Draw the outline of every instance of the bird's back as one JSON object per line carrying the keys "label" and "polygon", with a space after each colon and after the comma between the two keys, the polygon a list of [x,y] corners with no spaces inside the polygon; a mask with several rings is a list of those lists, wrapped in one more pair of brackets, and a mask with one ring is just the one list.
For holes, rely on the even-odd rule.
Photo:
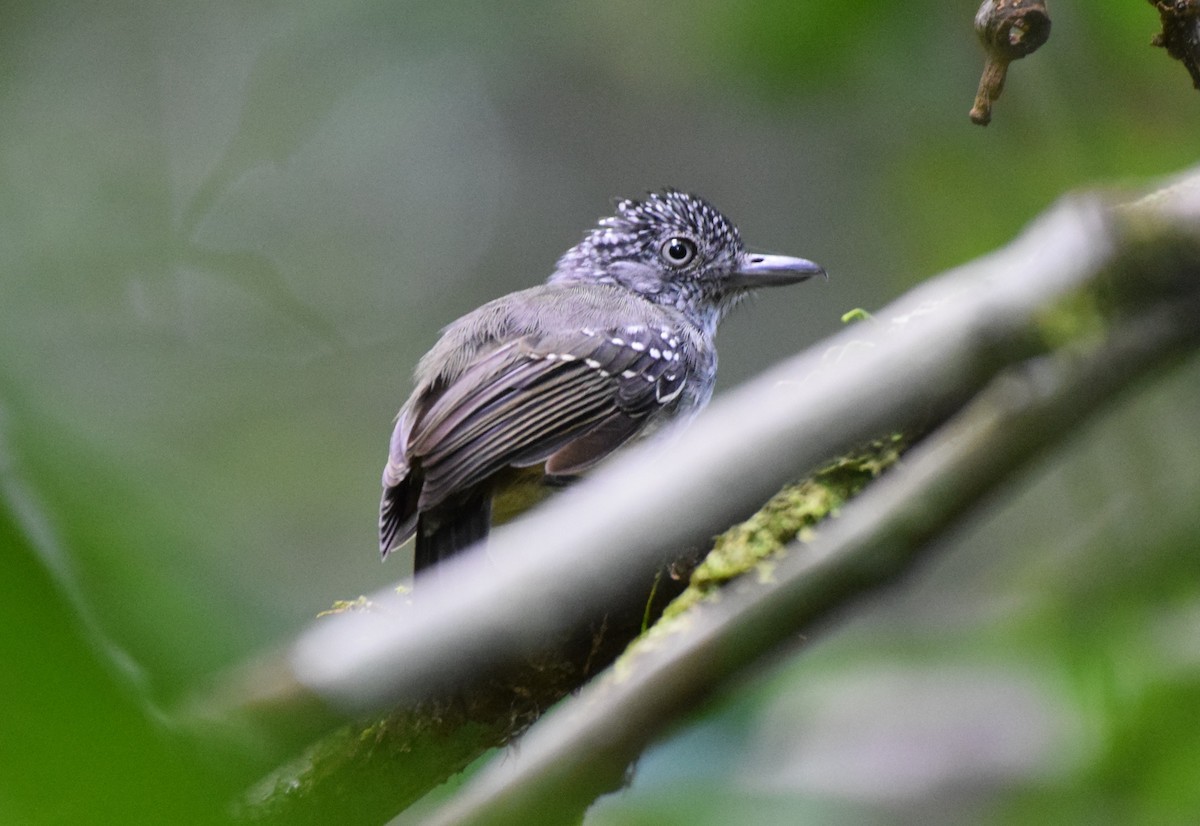
{"label": "bird's back", "polygon": [[[552,476],[552,485],[585,471],[627,441],[653,432],[662,422],[706,402],[715,372],[715,352],[703,331],[678,312],[614,286],[587,284],[547,284],[505,296],[482,306],[447,327],[437,343],[417,366],[414,392],[399,415],[384,478],[381,537],[386,552],[417,532],[419,557],[438,557],[422,549],[422,520],[428,545],[452,520],[461,523],[449,541],[466,544],[486,533],[486,507],[500,482],[505,494],[502,501],[511,512],[515,502],[534,502],[541,497],[527,495],[543,485],[523,468]],[[470,519],[447,520],[441,513],[473,513]]]}

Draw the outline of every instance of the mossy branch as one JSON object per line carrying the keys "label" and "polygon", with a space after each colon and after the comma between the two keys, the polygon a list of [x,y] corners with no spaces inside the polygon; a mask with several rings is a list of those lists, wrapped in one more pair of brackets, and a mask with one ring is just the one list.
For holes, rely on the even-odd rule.
{"label": "mossy branch", "polygon": [[[752,517],[718,537],[713,548],[688,577],[695,560],[681,559],[655,580],[640,607],[633,602],[619,615],[612,614],[577,638],[476,684],[461,687],[448,696],[397,709],[372,723],[351,723],[307,748],[303,756],[263,779],[238,805],[239,817],[247,822],[288,824],[327,823],[337,819],[359,822],[381,821],[411,805],[433,788],[444,783],[489,749],[507,746],[549,708],[611,663],[665,608],[674,615],[717,591],[725,582],[763,563],[799,536],[811,536],[815,525],[838,509],[899,458],[904,442],[898,435],[874,443],[819,470],[812,478],[787,486]],[[372,609],[367,599],[340,604],[332,613]]]}

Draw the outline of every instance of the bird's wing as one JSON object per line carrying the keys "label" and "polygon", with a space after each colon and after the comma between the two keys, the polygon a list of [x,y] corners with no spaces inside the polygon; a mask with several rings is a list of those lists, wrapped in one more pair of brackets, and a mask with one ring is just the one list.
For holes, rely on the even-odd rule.
{"label": "bird's wing", "polygon": [[437,505],[454,492],[468,489],[506,466],[527,466],[546,461],[548,473],[571,474],[587,468],[640,431],[654,411],[675,405],[688,379],[687,362],[678,355],[683,331],[660,326],[635,325],[603,330],[584,328],[565,334],[531,334],[479,356],[445,387],[436,389],[420,400],[397,426],[406,430],[393,451],[400,450],[403,464],[419,462],[423,481],[416,508],[424,510]]}

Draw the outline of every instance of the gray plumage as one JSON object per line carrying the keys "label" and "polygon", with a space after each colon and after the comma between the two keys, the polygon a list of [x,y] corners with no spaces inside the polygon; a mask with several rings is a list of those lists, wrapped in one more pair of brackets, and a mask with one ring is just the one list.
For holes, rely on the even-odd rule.
{"label": "gray plumage", "polygon": [[534,468],[547,485],[579,475],[630,440],[646,437],[665,424],[687,422],[710,398],[716,375],[715,333],[720,319],[753,287],[799,282],[824,271],[805,259],[746,254],[737,228],[705,200],[669,189],[640,201],[625,200],[561,258],[547,283],[493,300],[449,325],[415,369],[414,390],[398,416],[383,477],[380,529],[383,556],[416,534],[414,569],[417,573],[487,535],[493,499],[521,468]]}

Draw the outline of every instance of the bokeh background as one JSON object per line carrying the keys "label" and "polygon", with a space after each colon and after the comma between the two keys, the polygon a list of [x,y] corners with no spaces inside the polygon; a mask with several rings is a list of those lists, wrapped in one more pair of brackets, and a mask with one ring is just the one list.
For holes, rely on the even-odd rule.
{"label": "bokeh background", "polygon": [[[167,704],[212,673],[291,634],[334,600],[373,591],[407,574],[405,557],[380,565],[374,538],[380,468],[412,367],[444,324],[490,297],[542,281],[559,255],[619,197],[669,185],[703,194],[734,218],[753,249],[815,258],[832,278],[749,303],[722,328],[722,388],[835,331],[847,309],[879,307],[925,277],[999,246],[1064,191],[1095,185],[1144,184],[1200,158],[1200,98],[1182,67],[1148,45],[1159,24],[1149,3],[1055,0],[1049,45],[1015,66],[988,129],[966,119],[983,59],[972,31],[973,3],[818,2],[814,0],[529,2],[76,3],[5,2],[0,37],[0,441],[0,705],[0,821],[52,820],[75,807],[96,818],[153,804],[185,811],[189,792],[156,791],[153,775],[172,755],[156,750],[126,691]],[[776,662],[647,756],[630,789],[595,806],[588,823],[1192,822],[1200,808],[1200,365],[1194,362],[1146,386],[1028,474],[947,543],[946,553],[897,589]]]}

